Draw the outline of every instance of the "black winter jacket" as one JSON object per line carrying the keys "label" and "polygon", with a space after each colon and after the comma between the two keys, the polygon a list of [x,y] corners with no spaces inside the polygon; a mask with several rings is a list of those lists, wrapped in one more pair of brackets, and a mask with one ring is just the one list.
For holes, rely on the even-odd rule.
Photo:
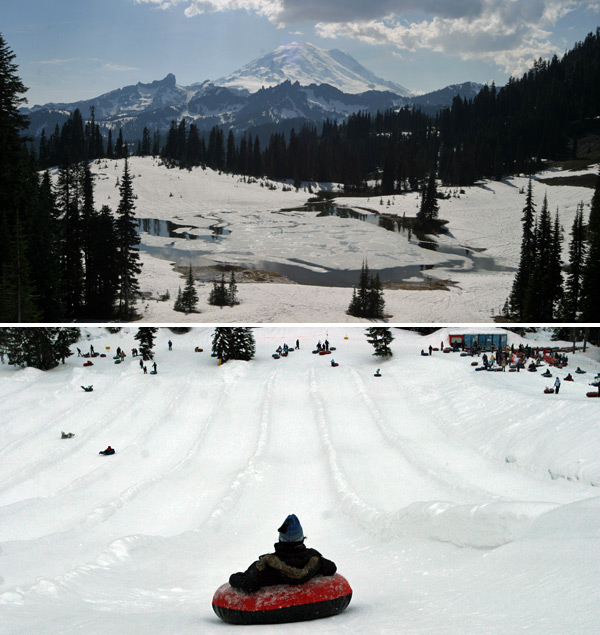
{"label": "black winter jacket", "polygon": [[325,559],[316,549],[308,548],[301,542],[276,542],[275,547],[275,553],[271,553],[260,556],[244,573],[240,572],[231,575],[229,581],[231,586],[246,592],[252,593],[265,586],[284,584],[298,585],[306,582],[318,574],[328,576],[335,575],[337,568],[332,561]]}

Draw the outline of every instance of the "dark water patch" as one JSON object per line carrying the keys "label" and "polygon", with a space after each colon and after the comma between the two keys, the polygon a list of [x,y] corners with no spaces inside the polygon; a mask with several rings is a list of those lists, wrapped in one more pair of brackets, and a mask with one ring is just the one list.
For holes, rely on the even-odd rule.
{"label": "dark water patch", "polygon": [[[301,263],[300,265],[263,261],[247,264],[249,268],[271,271],[301,285],[332,287],[353,287],[358,285],[361,269],[339,270],[333,269],[294,259],[290,260]],[[378,271],[382,285],[405,282],[410,279],[426,280],[425,272],[434,268],[434,265],[409,265],[379,269]],[[435,266],[450,268],[459,268],[463,265],[461,261],[448,261]],[[309,270],[306,265],[320,269],[319,271]]]}
{"label": "dark water patch", "polygon": [[136,219],[137,226],[136,228],[139,233],[148,233],[148,235],[186,240],[202,240],[212,242],[221,240],[231,233],[230,230],[218,224],[214,224],[209,227],[211,234],[199,234],[188,231],[182,231],[182,227],[188,230],[199,229],[195,226],[178,224],[171,221],[155,219]]}

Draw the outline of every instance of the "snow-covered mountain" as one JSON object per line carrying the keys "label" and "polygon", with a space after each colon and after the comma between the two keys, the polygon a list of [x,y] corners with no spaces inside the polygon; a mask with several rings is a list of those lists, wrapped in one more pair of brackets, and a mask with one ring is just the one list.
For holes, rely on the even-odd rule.
{"label": "snow-covered mountain", "polygon": [[201,131],[210,130],[215,124],[241,130],[285,123],[298,126],[305,120],[320,123],[328,118],[341,120],[358,111],[379,112],[416,103],[429,111],[450,104],[454,95],[471,96],[474,85],[469,83],[447,88],[432,94],[412,97],[406,88],[378,77],[347,54],[335,49],[327,51],[306,43],[295,43],[278,49],[258,59],[225,78],[185,86],[177,83],[175,75],[170,72],[164,79],[119,88],[94,98],[71,103],[51,103],[22,110],[31,117],[30,134],[37,138],[45,128],[47,135],[60,125],[78,108],[87,119],[93,106],[96,121],[104,131],[110,128],[122,128],[127,140],[141,139],[143,129],[166,131],[173,120],[185,119],[196,124]]}
{"label": "snow-covered mountain", "polygon": [[337,49],[325,50],[308,43],[295,42],[283,46],[253,61],[226,77],[215,80],[214,84],[232,88],[242,88],[252,92],[278,85],[287,80],[298,83],[303,86],[327,84],[333,86],[346,93],[356,94],[372,90],[381,91],[390,91],[402,96],[411,96],[410,91],[399,84],[380,78],[363,66],[348,54]]}

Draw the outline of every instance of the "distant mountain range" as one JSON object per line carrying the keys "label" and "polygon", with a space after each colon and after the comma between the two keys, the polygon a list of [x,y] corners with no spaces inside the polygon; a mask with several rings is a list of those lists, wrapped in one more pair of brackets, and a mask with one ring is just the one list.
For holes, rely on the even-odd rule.
{"label": "distant mountain range", "polygon": [[85,119],[89,117],[90,107],[94,107],[96,121],[103,130],[122,127],[125,139],[140,139],[144,126],[151,130],[166,130],[172,120],[178,121],[183,117],[196,124],[202,132],[216,125],[233,128],[238,131],[251,130],[266,132],[275,125],[290,128],[308,120],[317,123],[330,119],[342,120],[358,111],[375,112],[415,105],[423,110],[434,111],[451,104],[455,95],[471,98],[479,92],[481,85],[470,82],[452,86],[424,95],[416,96],[401,85],[379,78],[349,55],[336,49],[327,51],[307,43],[292,43],[253,61],[227,77],[186,86],[178,85],[174,74],[168,74],[164,79],[120,88],[91,99],[70,103],[50,103],[23,109],[31,120],[30,133],[37,137],[44,128],[48,134],[65,121],[75,109],[79,109]]}

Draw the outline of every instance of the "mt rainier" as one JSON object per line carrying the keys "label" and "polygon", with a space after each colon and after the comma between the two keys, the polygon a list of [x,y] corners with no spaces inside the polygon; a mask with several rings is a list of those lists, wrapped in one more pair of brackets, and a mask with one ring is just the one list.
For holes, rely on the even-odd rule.
{"label": "mt rainier", "polygon": [[242,88],[254,93],[262,88],[273,87],[287,80],[306,86],[313,84],[328,84],[345,93],[356,94],[368,91],[389,91],[401,96],[411,96],[410,91],[400,85],[377,76],[346,53],[337,49],[325,50],[308,43],[295,42],[281,47],[249,63],[229,76],[215,80],[214,85],[232,88]]}

